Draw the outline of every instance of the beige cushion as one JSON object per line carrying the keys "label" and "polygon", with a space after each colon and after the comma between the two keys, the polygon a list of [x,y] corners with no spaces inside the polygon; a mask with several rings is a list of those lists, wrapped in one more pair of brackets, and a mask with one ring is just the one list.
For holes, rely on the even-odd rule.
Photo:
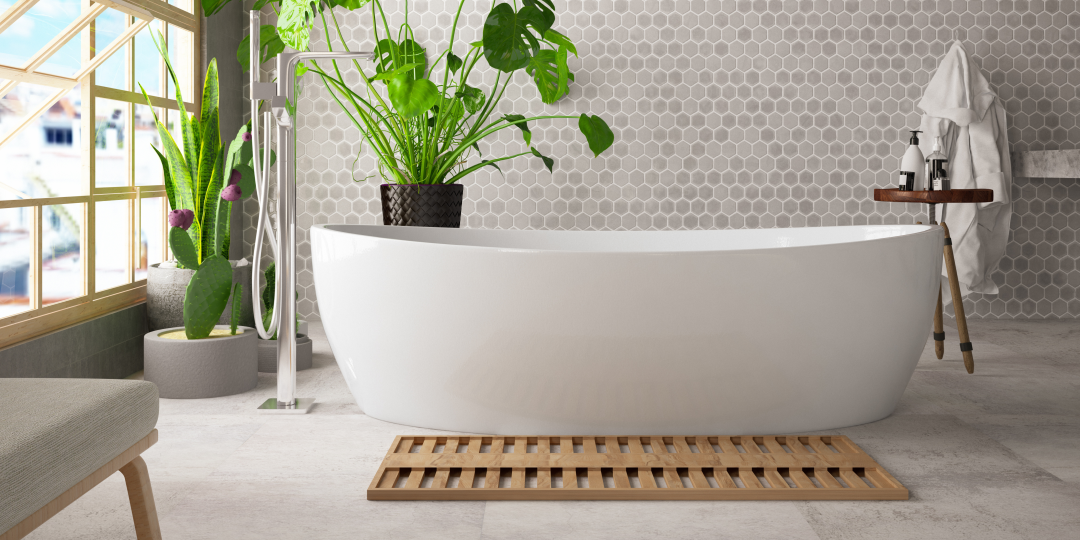
{"label": "beige cushion", "polygon": [[152,383],[141,381],[81,379],[0,379],[0,534],[8,530],[145,437],[154,429],[158,416],[158,391]]}

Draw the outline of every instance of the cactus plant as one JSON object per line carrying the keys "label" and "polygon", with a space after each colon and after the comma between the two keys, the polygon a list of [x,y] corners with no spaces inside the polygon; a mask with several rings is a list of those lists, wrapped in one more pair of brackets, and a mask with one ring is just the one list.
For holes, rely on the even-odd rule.
{"label": "cactus plant", "polygon": [[232,284],[232,268],[228,260],[230,217],[233,202],[254,191],[254,178],[250,164],[251,157],[249,126],[242,127],[226,149],[222,143],[219,132],[218,76],[216,59],[210,61],[206,74],[200,113],[188,116],[179,83],[170,62],[164,39],[159,32],[152,37],[164,61],[176,92],[182,140],[180,145],[158,117],[144,89],[143,93],[153,112],[163,152],[154,148],[162,164],[167,197],[171,210],[169,214],[169,244],[180,266],[196,271],[185,291],[183,311],[185,333],[188,339],[202,339],[210,335],[232,296],[234,307],[230,327],[235,335],[240,315],[242,284]]}

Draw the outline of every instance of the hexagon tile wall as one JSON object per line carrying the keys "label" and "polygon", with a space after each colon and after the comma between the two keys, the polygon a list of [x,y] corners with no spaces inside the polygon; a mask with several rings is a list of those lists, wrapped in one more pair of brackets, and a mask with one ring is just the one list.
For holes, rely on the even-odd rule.
{"label": "hexagon tile wall", "polygon": [[[891,185],[905,142],[902,131],[919,124],[915,103],[955,32],[1006,102],[1012,150],[1080,149],[1079,42],[1080,14],[1075,1],[701,1],[568,1],[558,1],[559,27],[575,41],[582,58],[571,60],[576,79],[569,97],[556,106],[544,107],[524,74],[511,85],[503,105],[505,112],[588,112],[606,117],[616,133],[616,145],[600,159],[587,158],[580,135],[566,121],[534,126],[535,140],[558,162],[552,175],[538,161],[521,158],[504,168],[505,176],[484,170],[467,179],[463,227],[599,229],[706,229],[908,223],[926,219],[919,206],[871,202],[871,188]],[[1003,286],[1000,296],[969,298],[969,312],[975,317],[1080,317],[1076,203],[1080,186],[1069,181],[1017,180],[1012,242],[996,279]],[[305,317],[318,318],[306,229],[313,223],[381,223],[376,179],[361,180],[375,171],[372,159],[362,149],[356,131],[317,82],[309,80],[300,104],[299,155],[299,310]],[[432,51],[444,46],[455,3],[440,0],[411,2],[418,39]],[[372,47],[365,16],[342,14],[343,30],[354,50]],[[459,45],[477,39],[490,3],[482,0],[466,6],[467,29],[459,35]],[[486,154],[514,151],[522,143],[508,130],[484,149]],[[254,238],[254,202],[246,202],[248,250]],[[314,49],[326,50],[321,32],[313,33]]]}

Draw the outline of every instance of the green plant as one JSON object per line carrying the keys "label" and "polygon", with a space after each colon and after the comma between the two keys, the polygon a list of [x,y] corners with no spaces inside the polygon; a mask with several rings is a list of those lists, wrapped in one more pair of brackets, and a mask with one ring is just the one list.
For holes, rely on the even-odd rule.
{"label": "green plant", "polygon": [[[390,182],[404,184],[450,184],[487,165],[499,170],[498,163],[528,154],[539,158],[550,172],[555,162],[533,145],[530,121],[573,118],[595,157],[613,145],[614,134],[604,120],[596,116],[498,114],[498,106],[514,74],[522,70],[533,80],[543,103],[553,104],[567,95],[573,76],[567,65],[568,55],[578,55],[573,42],[552,27],[556,19],[554,0],[522,0],[521,4],[498,3],[488,12],[480,42],[469,43],[463,56],[453,52],[464,1],[459,2],[447,45],[430,64],[425,49],[416,41],[405,3],[405,21],[392,28],[379,0],[259,0],[254,8],[269,4],[279,14],[275,33],[263,26],[260,56],[264,61],[280,53],[287,46],[303,51],[308,49],[311,26],[320,24],[331,50],[349,50],[332,7],[339,6],[354,10],[367,6],[376,40],[374,70],[356,61],[351,63],[362,75],[360,88],[349,87],[336,60],[324,65],[314,62],[297,70],[315,73],[363,136],[376,157],[382,176]],[[483,158],[478,143],[500,130],[517,127],[528,149],[511,155]],[[486,91],[469,83],[480,58],[497,71],[494,85]],[[237,57],[246,64],[249,46],[242,45]]]}
{"label": "green plant", "polygon": [[[225,152],[220,140],[217,62],[211,59],[205,78],[200,114],[188,116],[178,81],[170,62],[163,37],[158,33],[153,36],[159,52],[164,59],[176,91],[183,148],[173,139],[172,135],[154,112],[155,123],[164,153],[153,148],[162,163],[167,197],[171,210],[169,214],[169,244],[181,267],[196,270],[185,291],[184,306],[185,335],[190,339],[201,339],[209,336],[229,300],[230,292],[236,296],[232,325],[234,334],[239,315],[239,296],[242,286],[233,287],[231,266],[228,260],[230,213],[233,201],[254,190],[254,178],[250,171],[250,137],[247,126],[243,127]],[[145,91],[140,85],[147,103],[154,109]]]}

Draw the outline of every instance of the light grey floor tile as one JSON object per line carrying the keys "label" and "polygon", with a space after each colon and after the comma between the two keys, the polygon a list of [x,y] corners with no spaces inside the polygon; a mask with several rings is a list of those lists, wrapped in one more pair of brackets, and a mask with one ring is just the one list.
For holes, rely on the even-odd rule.
{"label": "light grey floor tile", "polygon": [[792,503],[785,501],[725,501],[721,502],[629,501],[552,501],[532,502],[509,501],[505,502],[488,502],[484,517],[483,540],[540,538],[558,540],[620,539],[625,540],[666,539],[692,540],[703,539],[814,539],[818,537]]}

